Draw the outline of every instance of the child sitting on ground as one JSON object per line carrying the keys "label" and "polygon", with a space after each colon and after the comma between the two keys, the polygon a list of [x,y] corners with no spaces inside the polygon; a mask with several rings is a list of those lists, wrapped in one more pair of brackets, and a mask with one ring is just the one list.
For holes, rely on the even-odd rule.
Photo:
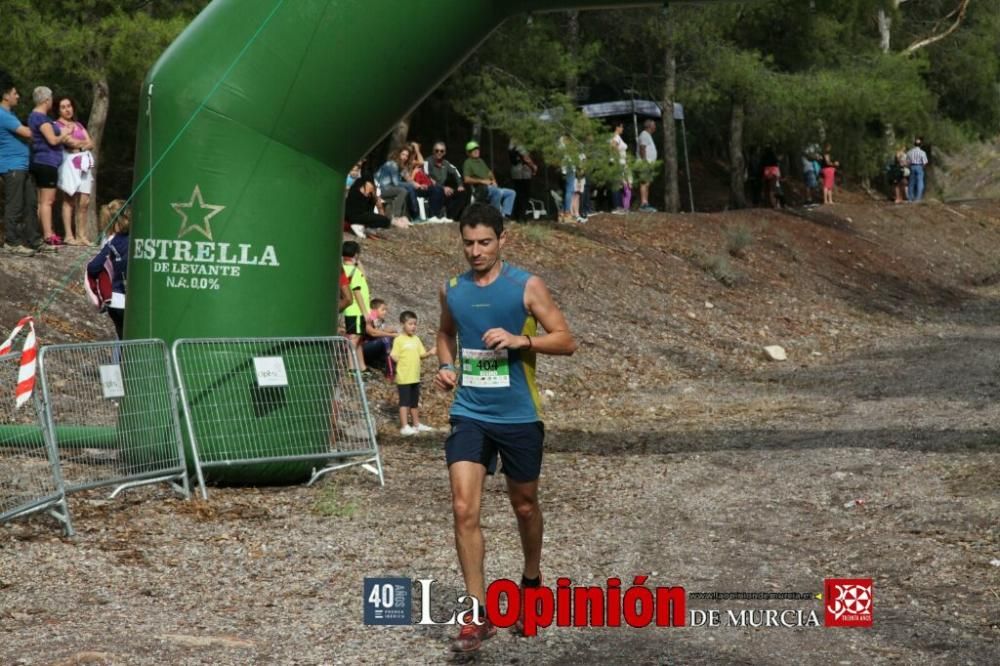
{"label": "child sitting on ground", "polygon": [[419,405],[421,360],[437,352],[427,352],[417,334],[417,315],[411,311],[405,311],[399,316],[404,331],[396,337],[392,345],[391,357],[396,363],[396,381],[399,395],[400,435],[410,436],[425,432],[434,432],[434,428],[421,423],[419,419]]}
{"label": "child sitting on ground", "polygon": [[386,377],[392,379],[394,372],[393,362],[389,354],[393,340],[398,334],[393,328],[384,326],[389,310],[387,305],[383,299],[373,298],[371,302],[371,308],[365,319],[365,324],[362,346],[362,352],[366,367],[380,367],[384,369]]}

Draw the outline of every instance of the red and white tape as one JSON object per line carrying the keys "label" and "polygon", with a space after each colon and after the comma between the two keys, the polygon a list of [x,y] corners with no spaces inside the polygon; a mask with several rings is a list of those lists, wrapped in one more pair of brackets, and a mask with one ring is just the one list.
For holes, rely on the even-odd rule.
{"label": "red and white tape", "polygon": [[35,381],[37,346],[33,318],[29,316],[21,319],[15,327],[8,338],[0,347],[0,357],[11,352],[15,340],[23,328],[28,327],[21,353],[19,365],[17,385],[15,392],[15,408],[21,408],[31,397]]}

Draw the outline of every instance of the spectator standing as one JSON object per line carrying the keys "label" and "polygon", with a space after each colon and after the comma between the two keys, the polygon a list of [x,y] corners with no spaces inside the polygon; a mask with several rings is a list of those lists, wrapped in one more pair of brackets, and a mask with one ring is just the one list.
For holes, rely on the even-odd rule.
{"label": "spectator standing", "polygon": [[818,192],[819,188],[819,165],[820,153],[819,146],[815,144],[810,144],[804,151],[801,157],[801,162],[802,172],[806,193],[806,206],[815,206],[815,196]]}
{"label": "spectator standing", "polygon": [[905,147],[901,147],[895,154],[890,165],[889,174],[890,181],[893,186],[894,203],[899,204],[907,200],[908,193],[907,192],[910,173]]}
{"label": "spectator standing", "polygon": [[587,219],[582,210],[583,196],[586,191],[587,178],[584,169],[586,157],[581,151],[574,160],[571,153],[573,149],[579,147],[576,141],[572,139],[567,135],[562,135],[559,140],[559,146],[562,165],[561,170],[565,180],[563,207],[559,217],[560,222],[573,223],[585,223]]}
{"label": "spectator standing", "polygon": [[90,245],[86,235],[86,219],[96,165],[92,152],[93,144],[84,125],[76,119],[76,104],[70,97],[59,97],[56,107],[59,116],[55,123],[60,129],[61,134],[67,136],[63,158],[60,166],[58,184],[63,193],[62,216],[65,232],[65,243],[71,245]]}
{"label": "spectator standing", "polygon": [[342,266],[338,283],[339,290],[338,305],[338,314],[342,314],[345,309],[353,302],[353,295],[350,289],[350,283]]}
{"label": "spectator standing", "polygon": [[106,229],[113,223],[110,234],[104,240],[100,250],[90,261],[87,266],[88,276],[97,277],[104,269],[106,262],[110,260],[112,268],[112,295],[107,311],[114,325],[117,337],[120,341],[123,337],[123,328],[125,313],[130,221],[130,212],[123,200],[117,199],[102,207],[100,214],[101,229]]}
{"label": "spectator standing", "polygon": [[511,218],[516,197],[516,193],[512,189],[499,187],[492,171],[481,157],[481,150],[478,142],[473,140],[466,144],[467,158],[463,165],[464,183],[470,187],[474,199],[480,202],[488,201],[490,205],[500,210],[505,220]]}
{"label": "spectator standing", "polygon": [[613,214],[624,214],[628,212],[631,201],[631,189],[627,163],[627,144],[622,137],[624,129],[624,124],[620,122],[616,124],[610,141],[613,153],[612,160],[617,159],[621,170],[621,180],[617,189],[613,188]]}
{"label": "spectator standing", "polygon": [[[59,176],[59,168],[63,160],[64,153],[63,148],[71,138],[68,132],[60,134],[60,129],[49,116],[53,106],[52,90],[40,85],[33,90],[34,107],[28,118],[28,125],[32,133],[32,155],[29,169],[34,180],[37,191],[37,217],[41,227],[42,238],[45,244],[55,246],[62,244],[62,239],[54,233],[52,219],[53,206],[55,201]],[[67,235],[72,237],[72,227],[66,222]]]}
{"label": "spectator standing", "polygon": [[637,146],[639,157],[646,162],[645,167],[639,175],[639,184],[640,202],[639,211],[648,213],[656,212],[656,208],[649,204],[649,194],[651,183],[655,176],[652,165],[657,161],[658,153],[657,148],[652,136],[656,129],[656,122],[652,119],[647,119],[644,123],[644,130],[639,134]]}
{"label": "spectator standing", "polygon": [[763,185],[763,197],[766,204],[772,208],[779,208],[778,192],[780,185],[781,174],[779,158],[774,148],[770,145],[765,148],[761,161]]}
{"label": "spectator standing", "polygon": [[832,148],[831,144],[827,143],[824,148],[824,152],[822,158],[822,164],[821,173],[823,193],[823,204],[833,204],[833,194],[835,186],[836,176],[836,171],[840,166],[839,161],[834,160],[832,156]]}
{"label": "spectator standing", "polygon": [[403,311],[400,316],[400,322],[404,330],[392,340],[391,358],[396,364],[396,380],[399,398],[400,435],[408,436],[426,432],[433,432],[435,429],[420,422],[419,415],[421,360],[435,353],[426,350],[420,338],[416,335],[417,325],[417,315],[411,311]]}
{"label": "spectator standing", "polygon": [[914,203],[922,201],[925,188],[925,173],[929,160],[927,155],[922,146],[923,142],[922,137],[916,137],[913,147],[907,152],[906,157],[909,169],[908,198],[910,202]]}
{"label": "spectator standing", "polygon": [[442,189],[444,197],[444,213],[446,219],[454,220],[459,218],[464,208],[468,205],[470,192],[464,187],[462,175],[456,167],[446,159],[447,150],[445,142],[440,141],[435,143],[432,149],[432,158],[425,163],[424,170],[433,182]]}
{"label": "spectator standing", "polygon": [[22,124],[12,111],[19,102],[20,96],[12,80],[6,72],[0,71],[0,162],[0,178],[3,182],[5,198],[3,217],[6,252],[16,256],[29,257],[40,251],[55,251],[55,247],[41,242],[37,218],[37,194],[33,179],[29,176],[29,145],[32,139],[32,129]]}
{"label": "spectator standing", "polygon": [[511,138],[508,149],[511,166],[511,177],[515,194],[515,213],[514,218],[519,221],[525,220],[527,216],[527,209],[530,203],[531,179],[537,172],[538,168],[532,159],[528,150]]}
{"label": "spectator standing", "polygon": [[360,262],[360,245],[355,241],[344,241],[342,249],[343,269],[349,281],[350,287],[354,300],[344,311],[345,328],[351,344],[358,370],[365,371],[366,367],[361,347],[362,337],[365,331],[365,321],[370,309],[369,286]]}
{"label": "spectator standing", "polygon": [[574,211],[579,211],[579,198],[576,199],[577,208],[574,209],[574,199],[576,183],[576,169],[571,156],[571,147],[572,139],[567,135],[562,135],[557,142],[561,164],[560,170],[564,180],[564,184],[562,204],[558,219],[562,222],[572,222],[575,218]]}

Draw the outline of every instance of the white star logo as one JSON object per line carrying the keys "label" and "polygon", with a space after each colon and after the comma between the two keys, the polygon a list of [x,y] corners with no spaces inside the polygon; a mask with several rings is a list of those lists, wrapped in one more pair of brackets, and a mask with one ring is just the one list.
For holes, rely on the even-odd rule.
{"label": "white star logo", "polygon": [[[201,233],[210,240],[212,240],[212,235],[211,228],[209,224],[210,219],[226,208],[222,205],[213,205],[205,204],[199,187],[197,184],[194,188],[191,199],[188,203],[172,203],[171,205],[174,209],[182,218],[181,226],[178,235],[178,239],[188,233],[195,230]],[[188,212],[185,209],[193,209],[196,200],[198,203],[197,208],[203,210],[211,211],[202,216],[201,224],[193,224],[189,222]]]}

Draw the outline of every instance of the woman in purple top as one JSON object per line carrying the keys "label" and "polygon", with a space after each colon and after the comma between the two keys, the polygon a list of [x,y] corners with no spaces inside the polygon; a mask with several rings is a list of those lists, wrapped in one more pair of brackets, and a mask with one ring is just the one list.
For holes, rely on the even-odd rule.
{"label": "woman in purple top", "polygon": [[55,198],[59,167],[63,158],[63,145],[72,141],[68,133],[60,134],[49,116],[53,102],[51,88],[40,86],[34,89],[33,96],[34,108],[28,117],[28,125],[32,133],[32,154],[29,170],[35,181],[38,193],[37,212],[45,244],[60,245],[63,239],[53,233],[52,216],[52,209]]}
{"label": "woman in purple top", "polygon": [[57,99],[56,107],[58,115],[56,122],[61,132],[70,136],[59,172],[58,186],[63,193],[62,216],[67,244],[88,246],[93,244],[86,238],[86,218],[92,189],[93,177],[96,164],[91,151],[93,145],[90,137],[84,125],[76,119],[75,102],[69,97],[63,96]]}

